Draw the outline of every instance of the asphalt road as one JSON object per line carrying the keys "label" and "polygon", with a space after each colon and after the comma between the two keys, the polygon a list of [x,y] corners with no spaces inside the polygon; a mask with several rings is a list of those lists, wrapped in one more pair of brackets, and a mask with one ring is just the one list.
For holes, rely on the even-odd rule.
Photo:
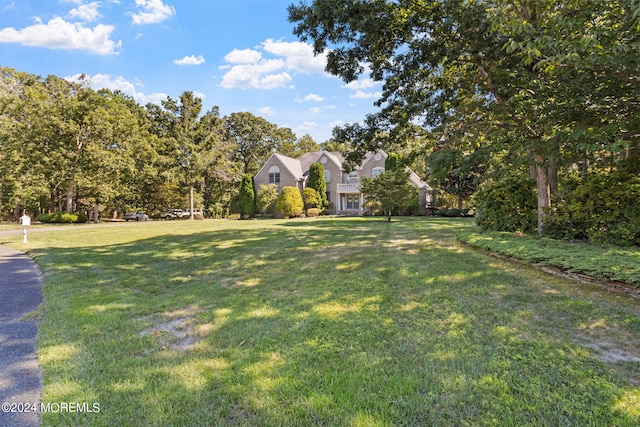
{"label": "asphalt road", "polygon": [[36,340],[39,323],[35,316],[24,316],[37,310],[43,301],[42,292],[43,279],[39,268],[26,254],[4,246],[0,246],[0,405],[0,426],[5,427],[38,426],[40,421],[39,413],[33,410],[39,408],[42,395],[42,384],[41,373],[36,354]]}

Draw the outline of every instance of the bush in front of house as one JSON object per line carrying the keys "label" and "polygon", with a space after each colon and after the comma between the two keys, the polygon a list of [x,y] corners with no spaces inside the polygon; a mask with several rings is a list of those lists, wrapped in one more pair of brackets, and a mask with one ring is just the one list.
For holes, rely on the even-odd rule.
{"label": "bush in front of house", "polygon": [[319,206],[320,200],[318,196],[318,192],[314,189],[316,188],[307,187],[303,191],[302,196],[305,209],[316,208]]}
{"label": "bush in front of house", "polygon": [[81,213],[54,212],[55,213],[42,214],[37,217],[37,220],[44,223],[85,223],[88,221],[88,217]]}
{"label": "bush in front of house", "polygon": [[269,215],[275,215],[276,211],[276,202],[278,198],[278,186],[275,184],[261,184],[258,189],[256,199],[257,210],[260,214]]}
{"label": "bush in front of house", "polygon": [[301,194],[298,188],[290,186],[283,187],[279,196],[276,202],[276,207],[278,214],[284,217],[299,217],[303,212],[304,205]]}
{"label": "bush in front of house", "polygon": [[321,210],[323,209],[315,208],[310,208],[306,210],[306,216],[309,217],[316,217],[321,215],[323,211]]}

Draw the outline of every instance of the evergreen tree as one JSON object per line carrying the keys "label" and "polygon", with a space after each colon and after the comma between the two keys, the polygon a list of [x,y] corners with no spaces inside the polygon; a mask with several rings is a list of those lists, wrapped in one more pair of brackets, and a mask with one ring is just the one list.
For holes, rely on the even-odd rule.
{"label": "evergreen tree", "polygon": [[241,212],[241,216],[243,219],[247,217],[251,218],[255,216],[256,210],[256,201],[254,188],[253,177],[251,174],[245,174],[243,177],[240,188],[239,197],[239,201]]}
{"label": "evergreen tree", "polygon": [[318,207],[323,207],[327,205],[327,195],[326,197],[327,188],[325,179],[324,174],[324,166],[320,163],[315,163],[311,165],[307,182],[307,187],[315,189],[318,194]]}

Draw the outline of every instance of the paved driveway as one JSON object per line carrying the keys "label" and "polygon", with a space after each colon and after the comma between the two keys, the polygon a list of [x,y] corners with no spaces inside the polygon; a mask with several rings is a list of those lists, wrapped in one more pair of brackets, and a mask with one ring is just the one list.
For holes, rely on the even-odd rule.
{"label": "paved driveway", "polygon": [[39,426],[39,414],[35,412],[16,412],[26,403],[39,406],[42,394],[42,386],[41,373],[36,354],[36,338],[38,330],[38,321],[29,317],[23,319],[24,315],[37,309],[42,302],[42,287],[43,283],[41,273],[36,264],[25,254],[4,246],[0,246],[0,405],[0,426],[22,427],[23,426]]}

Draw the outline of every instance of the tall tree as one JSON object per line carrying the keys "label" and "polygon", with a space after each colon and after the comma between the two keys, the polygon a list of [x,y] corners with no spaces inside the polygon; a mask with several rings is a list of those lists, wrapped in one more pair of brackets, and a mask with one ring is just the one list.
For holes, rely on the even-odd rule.
{"label": "tall tree", "polygon": [[323,208],[327,205],[328,201],[326,196],[327,188],[326,182],[324,174],[324,166],[320,163],[314,163],[310,166],[309,175],[307,181],[307,187],[315,189],[317,193],[318,201],[318,207]]}
{"label": "tall tree", "polygon": [[179,102],[169,97],[162,104],[165,110],[171,114],[168,118],[168,129],[166,141],[165,155],[168,162],[173,165],[173,170],[177,172],[180,179],[189,189],[189,203],[190,219],[194,219],[194,189],[197,183],[202,181],[203,174],[208,165],[208,159],[209,152],[203,140],[199,121],[202,108],[202,99],[195,96],[191,91],[186,91],[181,94]]}
{"label": "tall tree", "polygon": [[[538,198],[538,228],[540,232],[551,213],[550,168],[554,163],[575,161],[575,155],[596,156],[604,151],[614,153],[636,146],[640,138],[639,105],[635,102],[640,60],[639,26],[640,3],[627,1],[571,0],[563,3],[518,1],[462,2],[455,0],[413,0],[383,1],[317,0],[289,6],[289,20],[297,24],[294,33],[304,40],[312,40],[316,54],[330,47],[327,71],[351,82],[368,70],[372,79],[384,82],[382,97],[376,103],[382,107],[380,113],[368,116],[364,125],[349,125],[335,134],[341,138],[359,141],[359,154],[377,148],[380,129],[388,132],[391,138],[401,139],[407,136],[405,130],[416,123],[431,129],[444,126],[456,128],[492,127],[510,140],[509,150],[526,153],[537,182]],[[614,97],[620,110],[611,109],[609,103]]]}
{"label": "tall tree", "polygon": [[260,117],[255,116],[247,112],[241,113],[233,113],[224,118],[224,124],[225,138],[235,144],[235,160],[242,164],[242,170],[243,174],[249,173],[253,174],[257,173],[262,164],[277,149],[276,140],[277,126]]}

